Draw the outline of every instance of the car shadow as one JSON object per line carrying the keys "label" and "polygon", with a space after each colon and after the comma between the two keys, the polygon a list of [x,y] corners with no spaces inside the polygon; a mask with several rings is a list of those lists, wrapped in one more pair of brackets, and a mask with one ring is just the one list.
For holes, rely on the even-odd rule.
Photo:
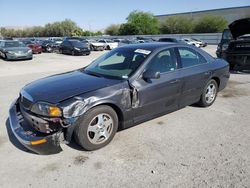
{"label": "car shadow", "polygon": [[80,151],[89,152],[83,148],[76,143],[73,137],[69,144],[67,144],[67,146],[73,149]]}
{"label": "car shadow", "polygon": [[37,154],[29,150],[23,146],[15,136],[12,131],[10,127],[9,117],[6,121],[6,123],[5,123],[8,136],[10,142],[18,149],[27,153],[33,154],[37,155]]}
{"label": "car shadow", "polygon": [[249,75],[250,73],[250,69],[245,69],[239,70],[241,69],[237,70],[232,70],[231,69],[230,74],[237,74],[240,75],[238,74],[243,75]]}

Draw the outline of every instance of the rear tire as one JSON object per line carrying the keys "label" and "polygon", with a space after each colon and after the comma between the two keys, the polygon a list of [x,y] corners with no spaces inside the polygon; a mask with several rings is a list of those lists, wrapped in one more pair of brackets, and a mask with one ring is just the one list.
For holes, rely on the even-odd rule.
{"label": "rear tire", "polygon": [[216,99],[218,91],[218,86],[217,82],[213,79],[211,79],[206,85],[204,89],[199,102],[198,103],[199,106],[203,107],[207,107],[212,105]]}
{"label": "rear tire", "polygon": [[4,60],[8,60],[7,56],[4,52],[3,54],[3,58]]}
{"label": "rear tire", "polygon": [[74,136],[75,140],[80,146],[86,150],[90,151],[94,150],[99,149],[107,145],[113,138],[118,128],[118,118],[116,113],[111,107],[104,105],[100,106],[98,106],[91,109],[81,116],[78,120],[76,124],[76,127],[74,131]]}

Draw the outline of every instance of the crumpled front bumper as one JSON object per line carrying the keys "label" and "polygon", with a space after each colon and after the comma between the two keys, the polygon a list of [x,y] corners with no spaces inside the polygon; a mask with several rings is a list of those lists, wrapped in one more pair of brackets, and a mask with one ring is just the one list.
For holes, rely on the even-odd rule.
{"label": "crumpled front bumper", "polygon": [[10,126],[12,131],[15,136],[20,142],[20,143],[28,149],[38,154],[46,155],[50,154],[54,154],[58,153],[62,150],[60,146],[60,135],[64,133],[60,132],[59,132],[52,134],[44,134],[37,131],[32,127],[25,120],[19,109],[18,102],[19,101],[15,101],[11,106],[9,112],[9,116]]}

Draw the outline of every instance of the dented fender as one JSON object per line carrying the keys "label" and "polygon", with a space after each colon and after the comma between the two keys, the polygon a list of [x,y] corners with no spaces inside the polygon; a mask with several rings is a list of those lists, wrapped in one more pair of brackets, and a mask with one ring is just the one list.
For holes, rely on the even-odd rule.
{"label": "dented fender", "polygon": [[[73,97],[61,103],[60,106],[63,110],[63,115],[65,119],[64,123],[68,124],[66,134],[65,136],[67,141],[70,141],[72,135],[77,121],[79,117],[83,115],[90,109],[96,106],[104,104],[116,106],[123,114],[122,115],[125,121],[130,116],[131,119],[131,113],[130,113],[132,106],[133,89],[130,87],[127,81],[124,81],[123,84],[119,84],[108,87],[103,88],[98,90],[82,94],[78,96]],[[126,112],[126,110],[129,114],[129,116]]]}

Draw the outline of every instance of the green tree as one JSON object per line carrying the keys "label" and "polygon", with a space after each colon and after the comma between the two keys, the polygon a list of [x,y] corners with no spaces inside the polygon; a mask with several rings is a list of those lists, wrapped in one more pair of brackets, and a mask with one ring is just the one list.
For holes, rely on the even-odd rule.
{"label": "green tree", "polygon": [[199,21],[198,19],[194,25],[194,32],[197,33],[212,33],[221,32],[227,27],[228,23],[226,19],[220,16],[207,15],[209,16],[204,16],[199,19]]}
{"label": "green tree", "polygon": [[96,36],[100,36],[104,34],[100,31],[98,31],[93,33],[95,37]]}
{"label": "green tree", "polygon": [[170,17],[163,21],[160,25],[160,29],[161,33],[166,34],[174,34],[191,33],[193,30],[193,23],[192,19],[183,17],[181,16],[173,16],[175,17]]}
{"label": "green tree", "polygon": [[109,26],[105,29],[105,34],[107,34],[113,36],[119,35],[120,24],[113,24]]}
{"label": "green tree", "polygon": [[137,35],[139,32],[139,30],[137,26],[132,24],[126,23],[127,24],[122,24],[120,27],[119,31],[119,35]]}
{"label": "green tree", "polygon": [[125,35],[130,35],[157,34],[159,33],[159,24],[157,19],[151,13],[140,11],[132,11],[127,18],[127,23],[121,25],[119,32],[120,34]]}

